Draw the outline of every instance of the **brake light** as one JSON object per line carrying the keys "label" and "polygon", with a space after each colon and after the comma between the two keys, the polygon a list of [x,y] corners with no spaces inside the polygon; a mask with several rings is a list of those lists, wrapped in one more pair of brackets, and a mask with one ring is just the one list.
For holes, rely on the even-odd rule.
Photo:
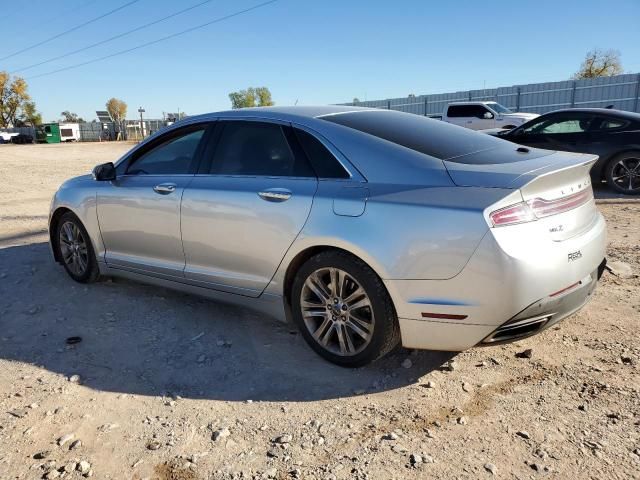
{"label": "brake light", "polygon": [[492,212],[489,216],[494,227],[510,225],[529,222],[542,218],[568,211],[578,207],[592,200],[593,198],[593,192],[590,187],[574,194],[552,200],[537,198],[515,204]]}
{"label": "brake light", "polygon": [[494,227],[528,222],[536,220],[536,218],[529,206],[526,203],[522,202],[494,211],[489,215]]}
{"label": "brake light", "polygon": [[550,201],[539,198],[527,201],[537,218],[541,218],[556,214],[565,212],[582,205],[593,199],[593,193],[591,188],[588,188],[574,194]]}

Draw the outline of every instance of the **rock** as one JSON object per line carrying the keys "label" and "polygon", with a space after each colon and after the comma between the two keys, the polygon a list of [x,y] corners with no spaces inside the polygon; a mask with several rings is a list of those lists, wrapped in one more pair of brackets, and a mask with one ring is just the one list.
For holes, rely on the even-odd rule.
{"label": "rock", "polygon": [[468,421],[467,417],[463,416],[458,418],[457,419],[457,423],[461,425],[465,425],[469,422]]}
{"label": "rock", "polygon": [[151,440],[153,441],[149,441],[146,446],[148,450],[154,451],[159,449],[161,446],[160,442],[159,442],[155,440]]}
{"label": "rock", "polygon": [[38,404],[37,403],[33,403],[29,405],[29,408],[32,409],[36,409],[38,408]]}
{"label": "rock", "polygon": [[457,364],[455,361],[451,360],[444,365],[442,369],[446,371],[455,371],[457,368]]}
{"label": "rock", "polygon": [[529,439],[531,438],[530,434],[526,431],[519,431],[515,433],[517,434],[516,435],[520,437],[525,439]]}
{"label": "rock", "polygon": [[391,432],[386,434],[381,438],[384,440],[390,440],[394,441],[398,439],[399,437],[395,432]]}
{"label": "rock", "polygon": [[56,471],[58,470],[52,469],[54,470],[51,470],[44,475],[44,478],[48,480],[56,479],[60,477],[60,472]]}
{"label": "rock", "polygon": [[422,459],[423,463],[435,463],[435,461],[433,457],[429,455],[422,455]]}
{"label": "rock", "polygon": [[532,358],[533,350],[531,349],[526,349],[526,350],[516,353],[515,357],[516,356],[518,358],[523,358],[528,359]]}
{"label": "rock", "polygon": [[484,466],[485,470],[486,470],[492,474],[492,475],[496,475],[497,469],[495,465],[491,463],[486,463]]}
{"label": "rock", "polygon": [[81,377],[77,374],[75,374],[69,377],[69,382],[77,384],[80,384],[81,380]]}
{"label": "rock", "polygon": [[76,466],[76,468],[80,473],[84,475],[88,473],[91,469],[91,466],[89,462],[83,460],[79,462]]}
{"label": "rock", "polygon": [[435,388],[436,385],[435,382],[431,381],[429,381],[426,383],[426,387],[429,388]]}
{"label": "rock", "polygon": [[423,462],[422,456],[418,454],[414,453],[410,455],[410,462],[412,465],[419,464]]}
{"label": "rock", "polygon": [[47,458],[50,454],[51,453],[49,450],[45,450],[45,451],[38,452],[35,454],[33,456],[34,459],[38,459],[38,460]]}
{"label": "rock", "polygon": [[412,361],[408,358],[404,360],[401,365],[403,368],[408,369],[412,367]]}
{"label": "rock", "polygon": [[65,473],[70,473],[77,469],[76,468],[77,465],[76,462],[69,462],[71,463],[67,463],[63,468]]}
{"label": "rock", "polygon": [[463,382],[462,387],[462,389],[463,391],[468,393],[472,391],[473,390],[471,386],[471,385],[466,382]]}
{"label": "rock", "polygon": [[272,468],[264,472],[263,478],[271,479],[272,478],[276,478],[278,472],[276,468]]}
{"label": "rock", "polygon": [[283,434],[273,439],[273,442],[279,444],[286,444],[291,442],[293,437],[289,434]]}
{"label": "rock", "polygon": [[213,441],[217,441],[221,439],[226,438],[230,436],[230,431],[229,429],[225,427],[217,430],[213,432],[212,439]]}
{"label": "rock", "polygon": [[78,448],[82,446],[82,441],[79,439],[77,439],[70,444],[69,449],[69,450],[73,450]]}
{"label": "rock", "polygon": [[635,276],[633,273],[632,268],[628,263],[620,261],[607,262],[606,268],[613,274],[618,277],[625,279],[629,279]]}
{"label": "rock", "polygon": [[70,441],[72,441],[75,437],[74,433],[70,433],[62,436],[58,438],[57,442],[58,446],[62,447],[63,446]]}

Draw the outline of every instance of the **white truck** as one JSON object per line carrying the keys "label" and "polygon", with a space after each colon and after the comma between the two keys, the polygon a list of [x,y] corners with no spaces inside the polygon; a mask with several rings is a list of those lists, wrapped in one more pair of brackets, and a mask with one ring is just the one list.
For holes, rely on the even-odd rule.
{"label": "white truck", "polygon": [[443,121],[475,130],[480,130],[500,128],[505,129],[510,128],[514,128],[539,116],[538,114],[528,113],[516,113],[512,112],[507,108],[496,102],[488,101],[471,101],[469,102],[457,102],[448,104],[442,117]]}

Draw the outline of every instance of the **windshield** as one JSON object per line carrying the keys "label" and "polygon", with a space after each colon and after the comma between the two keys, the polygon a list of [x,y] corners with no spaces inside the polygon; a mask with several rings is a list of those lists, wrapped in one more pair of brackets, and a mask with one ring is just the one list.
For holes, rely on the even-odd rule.
{"label": "windshield", "polygon": [[506,114],[511,113],[512,113],[511,110],[496,102],[487,102],[486,105],[498,113]]}

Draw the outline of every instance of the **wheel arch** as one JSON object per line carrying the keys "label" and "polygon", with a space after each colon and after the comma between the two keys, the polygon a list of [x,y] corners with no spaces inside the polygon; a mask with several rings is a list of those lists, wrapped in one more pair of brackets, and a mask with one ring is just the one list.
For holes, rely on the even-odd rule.
{"label": "wheel arch", "polygon": [[[288,264],[285,271],[282,284],[282,292],[286,318],[289,322],[292,320],[291,291],[296,274],[302,265],[309,259],[315,255],[327,251],[343,252],[359,260],[369,267],[381,280],[384,278],[380,273],[379,269],[368,260],[348,249],[333,245],[327,244],[322,245],[313,245],[305,248],[296,253]],[[386,291],[391,299],[392,298],[390,292]]]}
{"label": "wheel arch", "polygon": [[70,212],[77,216],[72,210],[63,206],[59,206],[53,213],[49,222],[49,236],[50,244],[52,248],[53,255],[56,262],[60,263],[63,261],[60,257],[59,252],[57,246],[57,241],[55,233],[57,228],[57,225],[61,217],[65,214]]}

